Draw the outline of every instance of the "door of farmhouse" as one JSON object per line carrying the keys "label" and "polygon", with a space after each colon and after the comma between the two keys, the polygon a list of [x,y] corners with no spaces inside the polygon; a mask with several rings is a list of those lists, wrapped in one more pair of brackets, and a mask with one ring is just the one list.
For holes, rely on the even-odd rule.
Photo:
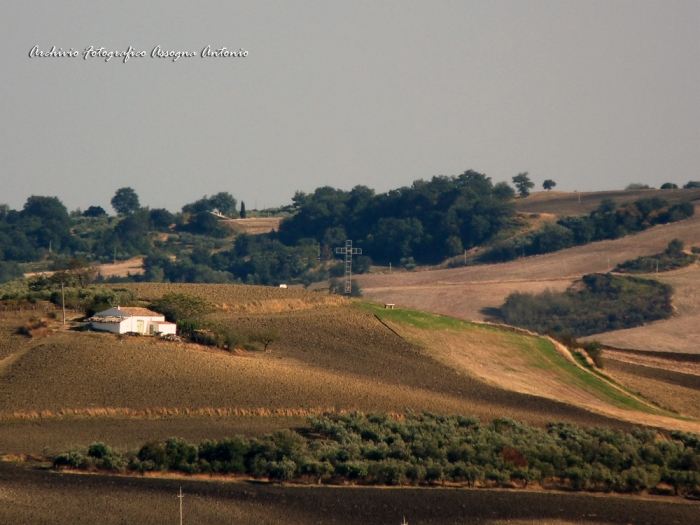
{"label": "door of farmhouse", "polygon": [[144,321],[142,320],[137,320],[137,327],[136,331],[139,333],[144,333]]}

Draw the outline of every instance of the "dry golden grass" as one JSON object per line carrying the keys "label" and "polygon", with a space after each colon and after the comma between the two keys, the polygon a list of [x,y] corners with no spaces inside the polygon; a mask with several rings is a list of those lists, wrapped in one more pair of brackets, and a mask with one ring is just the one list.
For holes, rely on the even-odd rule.
{"label": "dry golden grass", "polygon": [[[605,360],[612,359],[619,362],[642,366],[653,369],[693,375],[700,377],[700,362],[689,362],[686,360],[671,359],[652,354],[645,355],[644,352],[640,352],[612,351],[608,349],[604,351],[603,356]],[[671,357],[681,357],[676,354]]]}
{"label": "dry golden grass", "polygon": [[[607,271],[619,263],[637,257],[661,252],[673,238],[680,238],[689,246],[700,245],[700,209],[696,215],[686,221],[652,228],[639,234],[611,241],[603,241],[554,253],[517,260],[508,263],[449,269],[357,276],[365,298],[378,302],[389,303],[464,319],[480,321],[492,319],[509,294],[516,292],[539,293],[547,289],[562,292],[583,274]],[[671,284],[675,290],[673,302],[678,312],[672,319],[632,329],[606,333],[589,337],[615,347],[676,352],[700,352],[700,267],[694,265],[685,269],[658,275],[659,280]]]}
{"label": "dry golden grass", "polygon": [[261,234],[268,233],[272,231],[277,231],[282,220],[282,217],[271,217],[265,218],[261,217],[259,218],[233,219],[221,221],[222,223],[230,227],[236,231],[251,234]]}
{"label": "dry golden grass", "polygon": [[674,286],[673,304],[678,312],[670,319],[656,322],[640,327],[594,335],[587,338],[596,340],[613,347],[655,351],[687,353],[700,353],[700,268],[697,264],[690,267],[672,272],[647,276]]}
{"label": "dry golden grass", "polygon": [[[634,392],[638,392],[645,397],[654,400],[663,407],[693,418],[700,418],[700,376],[696,376],[696,381],[686,382],[681,375],[680,381],[673,381],[672,374],[664,374],[658,369],[631,364],[606,357],[605,362],[606,370],[618,381]],[[691,387],[676,383],[691,383]]]}
{"label": "dry golden grass", "polygon": [[385,290],[409,286],[425,286],[467,284],[482,282],[500,283],[507,282],[542,282],[545,286],[547,281],[566,278],[575,278],[587,273],[606,272],[614,268],[617,264],[642,255],[651,255],[663,251],[671,240],[678,237],[689,246],[700,245],[700,209],[692,218],[673,224],[657,226],[643,232],[614,240],[601,241],[548,254],[529,257],[505,263],[438,270],[418,271],[389,274],[368,274],[355,276],[365,292],[378,289]]}
{"label": "dry golden grass", "polygon": [[406,307],[459,318],[466,320],[483,321],[490,320],[494,315],[493,309],[501,306],[509,295],[516,292],[527,293],[539,293],[547,288],[557,292],[563,292],[573,283],[573,279],[564,278],[559,280],[495,282],[478,282],[454,284],[444,284],[417,286],[400,286],[381,288],[363,288],[363,297],[369,300],[386,303],[392,303]]}
{"label": "dry golden grass", "polygon": [[[419,343],[437,360],[500,388],[559,401],[597,413],[638,424],[670,429],[682,429],[693,432],[700,432],[700,422],[685,422],[663,415],[634,410],[617,402],[617,397],[632,397],[614,384],[598,376],[599,380],[604,382],[618,394],[614,397],[603,397],[597,388],[591,388],[578,377],[567,372],[542,350],[542,338],[531,335],[501,331],[488,326],[473,326],[466,330],[453,329],[425,330],[401,323],[386,321],[389,326],[408,339]],[[582,372],[589,374],[576,363],[567,349],[554,341],[548,340],[560,355]],[[645,399],[635,398],[636,403],[655,410]]]}
{"label": "dry golden grass", "polygon": [[226,284],[195,284],[173,283],[127,283],[111,286],[115,288],[124,288],[133,291],[139,300],[148,301],[158,298],[167,293],[179,293],[192,295],[206,299],[217,305],[221,310],[231,312],[266,313],[300,310],[328,306],[336,306],[349,303],[347,299],[341,296],[312,292],[299,288],[290,288],[284,289],[276,287]]}
{"label": "dry golden grass", "polygon": [[527,199],[516,199],[516,209],[521,212],[534,213],[548,213],[560,216],[586,215],[598,208],[604,199],[612,199],[619,205],[650,198],[657,197],[663,198],[673,204],[681,202],[700,201],[700,189],[681,190],[629,190],[598,192],[577,192],[541,191],[532,193]]}

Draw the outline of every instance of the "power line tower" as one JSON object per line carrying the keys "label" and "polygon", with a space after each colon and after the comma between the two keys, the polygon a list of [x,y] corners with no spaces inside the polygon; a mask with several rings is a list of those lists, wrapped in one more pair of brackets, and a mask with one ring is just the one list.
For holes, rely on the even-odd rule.
{"label": "power line tower", "polygon": [[182,508],[182,503],[184,496],[180,487],[179,495],[177,496],[179,499],[179,503],[180,525],[182,525],[183,522],[182,517],[183,519]]}
{"label": "power line tower", "polygon": [[352,240],[346,240],[345,247],[335,247],[335,254],[341,254],[345,255],[345,294],[351,294],[351,277],[352,255],[362,254],[362,249],[358,248],[352,248]]}

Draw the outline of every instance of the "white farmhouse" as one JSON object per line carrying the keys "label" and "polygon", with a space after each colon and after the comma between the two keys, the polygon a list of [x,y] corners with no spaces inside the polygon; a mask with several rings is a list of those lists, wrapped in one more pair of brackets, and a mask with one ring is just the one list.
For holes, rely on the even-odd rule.
{"label": "white farmhouse", "polygon": [[91,322],[92,329],[120,334],[130,332],[134,332],[142,334],[159,335],[176,334],[176,326],[174,323],[166,322],[164,316],[156,312],[140,307],[123,307],[117,306],[98,313],[87,320]]}

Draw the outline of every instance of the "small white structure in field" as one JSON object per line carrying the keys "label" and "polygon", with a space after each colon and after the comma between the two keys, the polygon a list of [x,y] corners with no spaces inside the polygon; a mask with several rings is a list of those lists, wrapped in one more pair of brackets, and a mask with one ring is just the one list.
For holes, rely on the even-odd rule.
{"label": "small white structure in field", "polygon": [[279,288],[286,289],[289,287],[285,284],[281,284],[280,283]]}
{"label": "small white structure in field", "polygon": [[87,320],[91,322],[92,329],[120,334],[130,332],[134,332],[142,334],[159,335],[176,334],[176,324],[165,321],[164,316],[156,312],[140,307],[122,307],[118,306],[98,313]]}

